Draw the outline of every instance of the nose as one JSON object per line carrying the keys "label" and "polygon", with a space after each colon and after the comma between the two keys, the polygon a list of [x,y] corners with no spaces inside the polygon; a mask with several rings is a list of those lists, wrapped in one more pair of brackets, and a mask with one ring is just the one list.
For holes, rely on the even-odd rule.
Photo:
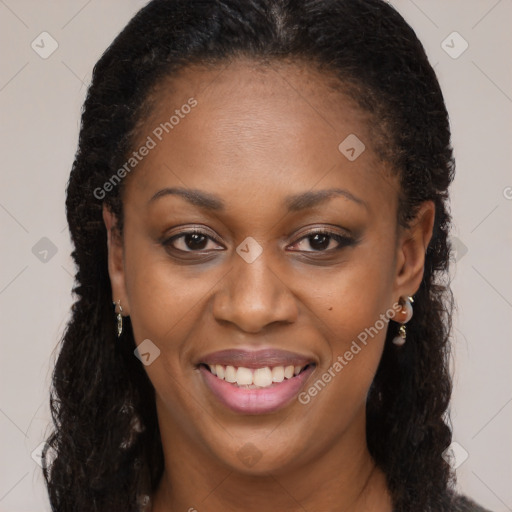
{"label": "nose", "polygon": [[269,266],[270,262],[264,257],[265,251],[258,257],[252,264],[245,261],[237,255],[234,262],[234,266],[222,282],[222,288],[214,295],[212,308],[214,317],[218,322],[228,322],[249,333],[258,333],[267,326],[274,323],[292,323],[297,320],[298,310],[294,295],[281,276]]}

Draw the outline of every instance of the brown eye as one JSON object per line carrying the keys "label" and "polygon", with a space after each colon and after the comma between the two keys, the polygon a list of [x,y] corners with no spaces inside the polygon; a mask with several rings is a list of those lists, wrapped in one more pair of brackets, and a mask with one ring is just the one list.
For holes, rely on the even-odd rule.
{"label": "brown eye", "polygon": [[[303,249],[306,252],[328,252],[341,249],[343,247],[352,245],[356,242],[351,238],[330,231],[322,230],[309,233],[300,239],[294,245],[296,246],[306,240],[309,242],[309,246],[312,250]],[[333,242],[335,242],[334,247],[331,247]]]}
{"label": "brown eye", "polygon": [[205,232],[198,230],[190,230],[171,237],[163,242],[164,246],[183,252],[193,252],[209,250],[208,243],[209,241],[218,242]]}

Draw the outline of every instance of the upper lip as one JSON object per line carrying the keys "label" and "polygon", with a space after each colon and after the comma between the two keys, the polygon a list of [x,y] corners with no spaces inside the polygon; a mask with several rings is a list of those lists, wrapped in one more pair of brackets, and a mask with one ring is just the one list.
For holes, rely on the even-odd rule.
{"label": "upper lip", "polygon": [[311,363],[315,364],[315,359],[310,356],[307,356],[280,349],[264,349],[255,351],[251,350],[237,349],[227,349],[208,354],[199,360],[199,364],[203,363],[211,365],[217,364],[226,366],[243,367],[255,369],[257,368],[281,366],[304,366]]}

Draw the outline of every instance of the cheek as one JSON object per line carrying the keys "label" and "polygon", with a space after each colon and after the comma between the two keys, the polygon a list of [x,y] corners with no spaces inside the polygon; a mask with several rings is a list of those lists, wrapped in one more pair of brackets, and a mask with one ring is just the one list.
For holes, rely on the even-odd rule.
{"label": "cheek", "polygon": [[[365,293],[359,288],[358,292],[351,291],[351,282],[337,288],[338,301],[329,301],[336,304],[331,311],[324,309],[330,316],[325,315],[318,321],[316,329],[323,331],[325,361],[315,370],[316,374],[308,387],[304,389],[299,398],[301,403],[316,410],[317,417],[322,418],[322,428],[330,430],[333,436],[352,422],[357,414],[364,410],[367,394],[375,375],[382,355],[389,319],[386,315],[387,306],[377,296],[375,287]],[[314,412],[309,418],[316,417]]]}
{"label": "cheek", "polygon": [[346,341],[350,338],[355,337],[366,328],[372,326],[391,305],[392,298],[391,293],[393,281],[393,257],[391,248],[382,247],[378,250],[370,250],[363,248],[355,253],[354,257],[349,260],[345,266],[323,275],[318,274],[315,279],[308,277],[306,287],[306,278],[302,277],[304,284],[304,293],[300,299],[310,306],[329,329],[331,336],[335,333],[337,339]]}
{"label": "cheek", "polygon": [[323,367],[319,369],[319,378],[337,383],[329,386],[338,399],[352,396],[351,400],[362,400],[365,396],[377,369],[381,357],[390,318],[393,317],[391,289],[393,280],[393,249],[389,241],[387,245],[381,244],[379,250],[360,250],[358,257],[350,260],[350,264],[336,272],[316,281],[313,291],[301,298],[315,314],[316,329],[322,332],[329,355]]}
{"label": "cheek", "polygon": [[145,230],[132,219],[131,226],[126,223],[125,242],[125,279],[130,308],[130,314],[136,342],[139,342],[146,338],[154,339],[156,343],[163,343],[164,339],[181,340],[180,333],[186,332],[197,320],[200,313],[201,298],[206,296],[213,284],[222,277],[222,269],[211,268],[207,271],[198,271],[199,267],[192,265],[179,265],[171,263],[170,258],[166,252],[157,242],[141,234]]}
{"label": "cheek", "polygon": [[195,392],[189,387],[184,387],[183,382],[191,382],[191,375],[194,370],[189,358],[190,340],[200,336],[205,330],[203,323],[205,319],[204,303],[201,299],[206,296],[216,280],[194,277],[186,267],[178,268],[170,264],[164,253],[141,241],[126,248],[126,279],[130,308],[131,323],[136,344],[139,345],[148,338],[160,351],[158,357],[144,368],[160,399],[165,401],[176,422],[182,421],[179,412],[194,407],[194,401],[190,399],[190,394]]}
{"label": "cheek", "polygon": [[212,283],[210,279],[193,279],[185,272],[181,272],[171,269],[168,261],[153,261],[142,268],[142,265],[128,266],[127,290],[129,297],[132,322],[136,341],[152,336],[156,342],[161,343],[166,339],[180,340],[182,333],[186,333],[199,321],[201,304],[201,298],[207,295]]}

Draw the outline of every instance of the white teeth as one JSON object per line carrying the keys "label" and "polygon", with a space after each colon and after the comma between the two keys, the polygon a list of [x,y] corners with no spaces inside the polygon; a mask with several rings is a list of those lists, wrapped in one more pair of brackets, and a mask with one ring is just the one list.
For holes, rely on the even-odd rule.
{"label": "white teeth", "polygon": [[272,371],[267,367],[262,368],[254,370],[254,378],[253,383],[260,387],[267,387],[271,385],[273,381],[272,375]]}
{"label": "white teeth", "polygon": [[282,382],[284,379],[284,369],[283,365],[278,367],[274,367],[272,370],[272,380],[277,383]]}
{"label": "white teeth", "polygon": [[285,378],[289,379],[293,377],[294,375],[294,366],[292,365],[288,366],[286,366],[284,370],[284,374]]}
{"label": "white teeth", "polygon": [[253,384],[253,373],[250,369],[243,367],[239,367],[236,373],[236,381],[238,385],[249,385]]}
{"label": "white teeth", "polygon": [[236,380],[236,369],[232,366],[227,366],[225,370],[225,374],[224,378],[227,382],[234,383]]}
{"label": "white teeth", "polygon": [[239,386],[254,388],[258,387],[263,388],[271,386],[274,383],[279,383],[298,375],[304,369],[306,365],[302,366],[295,366],[291,365],[287,366],[266,367],[255,369],[251,369],[244,367],[225,366],[217,364],[218,365],[208,365],[210,371],[220,379],[224,380],[230,383],[235,383]]}

